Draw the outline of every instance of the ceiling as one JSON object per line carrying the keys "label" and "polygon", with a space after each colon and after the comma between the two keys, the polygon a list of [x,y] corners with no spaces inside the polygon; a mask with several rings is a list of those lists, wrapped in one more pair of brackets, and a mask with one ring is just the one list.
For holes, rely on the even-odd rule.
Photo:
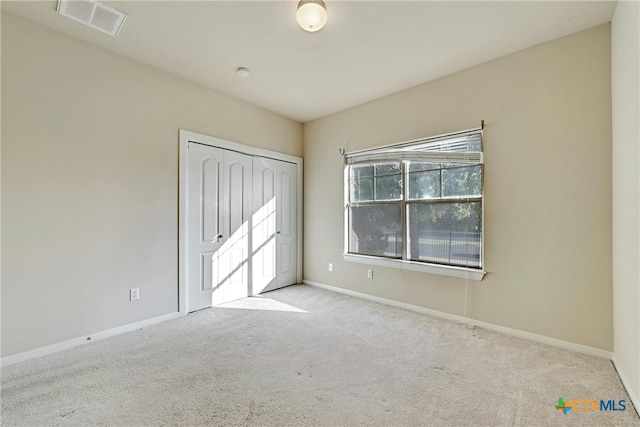
{"label": "ceiling", "polygon": [[[295,16],[297,1],[108,1],[104,2],[127,13],[128,17],[116,39],[56,14],[57,1],[2,1],[2,9],[115,52],[172,73],[301,122],[306,122],[470,67],[525,48],[611,21],[616,4],[614,1],[556,1],[496,2],[474,1],[353,1],[325,0],[328,13],[328,24],[318,33],[307,33],[297,26]],[[236,73],[238,66],[251,69],[251,76],[245,79]]]}

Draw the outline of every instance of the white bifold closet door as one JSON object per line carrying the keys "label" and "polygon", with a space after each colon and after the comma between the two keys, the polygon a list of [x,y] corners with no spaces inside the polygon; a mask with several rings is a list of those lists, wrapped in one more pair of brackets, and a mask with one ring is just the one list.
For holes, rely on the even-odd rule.
{"label": "white bifold closet door", "polygon": [[189,312],[296,283],[296,165],[286,162],[256,157],[232,151],[195,143],[188,143],[188,178],[187,191],[188,203],[187,252],[187,308]]}
{"label": "white bifold closet door", "polygon": [[296,199],[297,189],[296,164],[260,157],[253,157],[253,190],[254,224],[252,246],[253,260],[252,279],[253,294],[256,294],[290,285],[296,283],[296,250],[297,232]]}

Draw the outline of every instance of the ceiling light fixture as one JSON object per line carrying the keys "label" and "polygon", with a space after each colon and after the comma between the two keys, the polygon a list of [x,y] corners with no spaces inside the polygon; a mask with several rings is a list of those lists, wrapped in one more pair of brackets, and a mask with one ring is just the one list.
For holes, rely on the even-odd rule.
{"label": "ceiling light fixture", "polygon": [[327,15],[325,3],[321,0],[301,0],[298,5],[296,16],[296,19],[300,27],[306,31],[311,32],[315,32],[321,30],[325,25],[327,21]]}

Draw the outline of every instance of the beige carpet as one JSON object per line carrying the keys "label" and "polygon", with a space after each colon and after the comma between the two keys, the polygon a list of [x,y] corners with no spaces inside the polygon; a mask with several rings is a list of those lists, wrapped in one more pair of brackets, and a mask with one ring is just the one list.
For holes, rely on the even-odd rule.
{"label": "beige carpet", "polygon": [[[610,361],[562,350],[302,285],[235,302],[226,307],[207,309],[189,316],[2,369],[2,425],[97,425],[106,426],[139,425],[436,426],[478,426],[511,425],[534,426],[639,426],[640,422]],[[559,399],[625,399],[626,411],[570,412],[566,415],[554,408]]]}

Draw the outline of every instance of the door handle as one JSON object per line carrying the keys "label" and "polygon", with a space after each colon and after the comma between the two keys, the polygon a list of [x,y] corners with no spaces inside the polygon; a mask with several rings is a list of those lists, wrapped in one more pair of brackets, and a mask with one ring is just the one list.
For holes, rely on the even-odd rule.
{"label": "door handle", "polygon": [[281,234],[281,231],[277,231],[276,234]]}

